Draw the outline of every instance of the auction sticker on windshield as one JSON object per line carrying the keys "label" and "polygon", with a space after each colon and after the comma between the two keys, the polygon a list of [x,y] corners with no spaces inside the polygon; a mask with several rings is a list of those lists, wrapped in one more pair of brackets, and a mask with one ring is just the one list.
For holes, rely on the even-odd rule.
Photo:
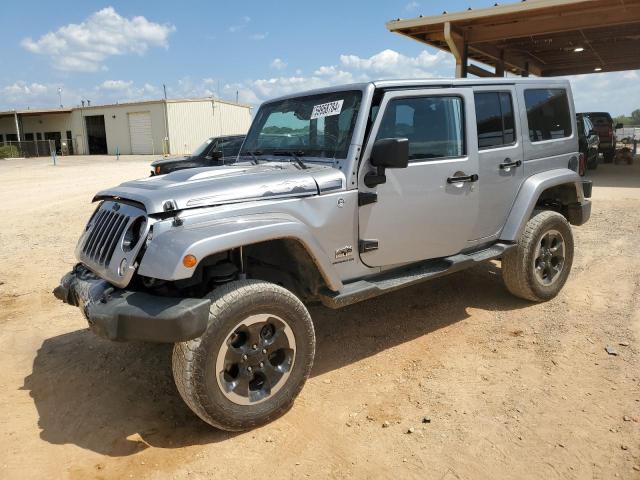
{"label": "auction sticker on windshield", "polygon": [[313,106],[311,117],[311,120],[324,117],[332,116],[340,114],[344,100],[340,100]]}

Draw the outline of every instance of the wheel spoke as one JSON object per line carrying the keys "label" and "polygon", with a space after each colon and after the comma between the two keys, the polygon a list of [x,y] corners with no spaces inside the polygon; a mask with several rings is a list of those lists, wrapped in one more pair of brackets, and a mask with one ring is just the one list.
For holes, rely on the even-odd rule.
{"label": "wheel spoke", "polygon": [[264,341],[263,345],[270,351],[274,351],[278,350],[282,348],[289,348],[289,341],[283,329],[277,329],[276,332],[271,339]]}
{"label": "wheel spoke", "polygon": [[280,367],[273,366],[269,361],[264,365],[263,371],[271,385],[275,385],[281,379],[284,374],[289,369],[280,369]]}
{"label": "wheel spoke", "polygon": [[256,314],[246,318],[230,333],[218,354],[216,362],[218,373],[218,383],[227,398],[237,404],[245,405],[263,401],[281,388],[287,380],[295,359],[295,338],[291,329],[285,321],[278,317],[270,314]]}

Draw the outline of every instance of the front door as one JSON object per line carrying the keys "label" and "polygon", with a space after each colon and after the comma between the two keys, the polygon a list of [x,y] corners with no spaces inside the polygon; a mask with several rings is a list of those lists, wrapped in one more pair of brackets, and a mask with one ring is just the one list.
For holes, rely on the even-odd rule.
{"label": "front door", "polygon": [[[470,239],[478,212],[477,183],[478,163],[474,105],[472,91],[468,88],[451,88],[388,92],[384,95],[369,138],[359,173],[359,191],[377,194],[377,201],[359,207],[359,223],[362,261],[369,266],[387,266],[453,255],[464,249]],[[386,169],[386,182],[368,189],[364,183],[364,175],[374,168],[368,163],[374,141],[383,138],[407,138],[409,142],[409,166],[402,169]]]}

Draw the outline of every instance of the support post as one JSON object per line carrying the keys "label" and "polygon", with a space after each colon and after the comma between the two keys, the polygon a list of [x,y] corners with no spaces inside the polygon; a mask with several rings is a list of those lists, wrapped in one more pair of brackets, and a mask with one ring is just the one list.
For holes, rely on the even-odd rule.
{"label": "support post", "polygon": [[456,78],[466,78],[467,72],[468,45],[462,36],[457,32],[453,31],[450,22],[445,22],[444,27],[444,36],[449,49],[456,61]]}
{"label": "support post", "polygon": [[504,50],[500,50],[500,58],[497,60],[495,68],[495,76],[498,77],[504,77],[505,73],[504,52]]}
{"label": "support post", "polygon": [[15,126],[17,137],[18,142],[22,141],[21,140],[21,135],[20,131],[18,117],[17,112],[14,108],[14,116]]}

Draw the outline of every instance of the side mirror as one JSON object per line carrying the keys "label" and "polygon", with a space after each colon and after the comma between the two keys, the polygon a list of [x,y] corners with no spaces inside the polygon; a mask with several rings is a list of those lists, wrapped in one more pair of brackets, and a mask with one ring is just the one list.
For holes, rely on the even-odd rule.
{"label": "side mirror", "polygon": [[367,187],[372,188],[378,185],[386,182],[385,168],[405,168],[408,166],[409,154],[409,142],[407,138],[387,138],[378,140],[373,145],[370,162],[373,166],[377,167],[376,172],[368,172],[364,178],[364,182]]}
{"label": "side mirror", "polygon": [[624,128],[623,127],[625,126],[621,123],[617,123],[615,126],[616,131],[618,129]]}
{"label": "side mirror", "polygon": [[383,168],[405,168],[408,166],[409,152],[409,142],[407,138],[388,138],[378,140],[374,143],[371,156],[371,165]]}
{"label": "side mirror", "polygon": [[209,154],[209,157],[212,159],[219,159],[223,157],[223,155],[222,151],[216,150]]}

